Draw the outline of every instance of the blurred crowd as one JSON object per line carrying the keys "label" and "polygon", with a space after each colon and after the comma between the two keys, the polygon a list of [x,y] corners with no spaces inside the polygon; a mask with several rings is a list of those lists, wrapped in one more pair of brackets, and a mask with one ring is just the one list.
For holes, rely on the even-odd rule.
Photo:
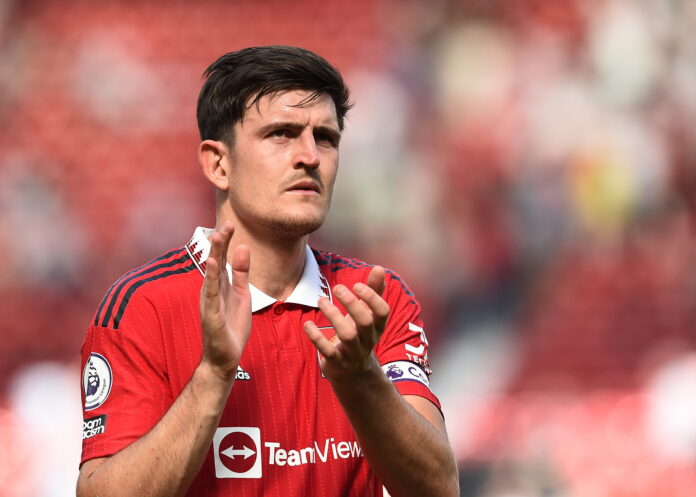
{"label": "blurred crowd", "polygon": [[107,287],[125,271],[187,241],[196,225],[213,225],[213,195],[196,164],[195,102],[203,69],[222,53],[255,44],[295,44],[317,51],[342,70],[355,100],[341,147],[341,165],[330,218],[310,242],[317,247],[388,266],[405,278],[423,305],[433,364],[433,386],[442,400],[450,437],[460,466],[463,497],[641,497],[689,495],[696,486],[696,215],[696,3],[690,0],[344,0],[172,2],[5,0],[0,5],[0,245],[5,258],[0,278],[0,497],[70,495],[76,476],[80,449],[79,350],[87,325]]}

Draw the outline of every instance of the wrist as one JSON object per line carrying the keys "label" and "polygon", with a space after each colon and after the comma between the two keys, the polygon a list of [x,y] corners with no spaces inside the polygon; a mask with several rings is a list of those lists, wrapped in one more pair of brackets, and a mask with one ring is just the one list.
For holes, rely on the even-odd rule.
{"label": "wrist", "polygon": [[215,365],[203,357],[201,360],[194,373],[196,375],[205,383],[214,388],[219,387],[223,388],[227,387],[231,388],[235,379],[237,370],[237,366],[231,367],[227,366],[223,368]]}
{"label": "wrist", "polygon": [[371,387],[376,383],[382,382],[386,379],[379,363],[372,352],[365,363],[363,368],[356,370],[326,376],[334,387],[367,388]]}
{"label": "wrist", "polygon": [[234,381],[234,377],[228,379],[220,376],[208,362],[201,361],[194,371],[189,384],[189,393],[193,396],[198,414],[206,418],[218,419],[222,412],[230,394]]}

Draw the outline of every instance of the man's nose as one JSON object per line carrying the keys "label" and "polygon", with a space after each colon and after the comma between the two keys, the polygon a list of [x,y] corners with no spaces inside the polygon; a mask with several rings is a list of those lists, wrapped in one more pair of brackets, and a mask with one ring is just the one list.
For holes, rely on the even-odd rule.
{"label": "man's nose", "polygon": [[314,168],[318,167],[320,163],[320,158],[313,133],[311,129],[304,129],[296,143],[297,147],[294,160],[294,166],[297,168],[307,167]]}

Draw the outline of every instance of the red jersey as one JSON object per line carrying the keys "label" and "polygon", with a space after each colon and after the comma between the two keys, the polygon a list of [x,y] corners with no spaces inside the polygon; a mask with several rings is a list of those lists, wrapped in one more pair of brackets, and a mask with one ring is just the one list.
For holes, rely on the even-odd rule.
{"label": "red jersey", "polygon": [[[330,289],[340,282],[350,288],[358,281],[366,282],[371,265],[308,248],[304,270],[298,285],[285,301],[277,301],[250,285],[252,300],[252,332],[241,358],[236,379],[204,463],[187,495],[200,496],[382,496],[382,487],[370,467],[329,382],[321,375],[318,352],[303,331],[303,322],[313,320],[329,338],[334,332],[316,304],[323,295],[333,300]],[[82,461],[112,455],[147,433],[162,417],[184,388],[201,359],[202,349],[199,296],[210,246],[207,237],[212,231],[198,227],[190,243],[127,273],[113,284],[102,301],[89,328],[82,350],[84,423]],[[395,273],[387,271],[384,297],[391,309],[388,325],[374,352],[388,378],[400,393],[425,397],[440,407],[428,384],[427,342],[415,296]],[[338,300],[333,302],[345,313]]]}

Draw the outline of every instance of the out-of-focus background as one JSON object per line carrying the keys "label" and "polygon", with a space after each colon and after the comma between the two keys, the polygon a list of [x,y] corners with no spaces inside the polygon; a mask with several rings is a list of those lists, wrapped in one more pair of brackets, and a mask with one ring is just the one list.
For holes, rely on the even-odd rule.
{"label": "out-of-focus background", "polygon": [[330,221],[312,240],[315,246],[392,267],[407,280],[423,305],[434,371],[433,384],[444,404],[450,437],[461,471],[462,497],[683,497],[696,493],[696,3],[690,0],[622,0],[248,1],[173,1],[5,0],[0,1],[0,366],[0,496],[65,496],[73,494],[80,449],[79,349],[88,322],[109,284],[124,272],[188,240],[195,226],[213,224],[213,193],[200,174],[196,159],[195,103],[204,68],[222,53],[255,44],[296,44],[319,52],[343,71],[355,101],[344,138],[338,183]]}

